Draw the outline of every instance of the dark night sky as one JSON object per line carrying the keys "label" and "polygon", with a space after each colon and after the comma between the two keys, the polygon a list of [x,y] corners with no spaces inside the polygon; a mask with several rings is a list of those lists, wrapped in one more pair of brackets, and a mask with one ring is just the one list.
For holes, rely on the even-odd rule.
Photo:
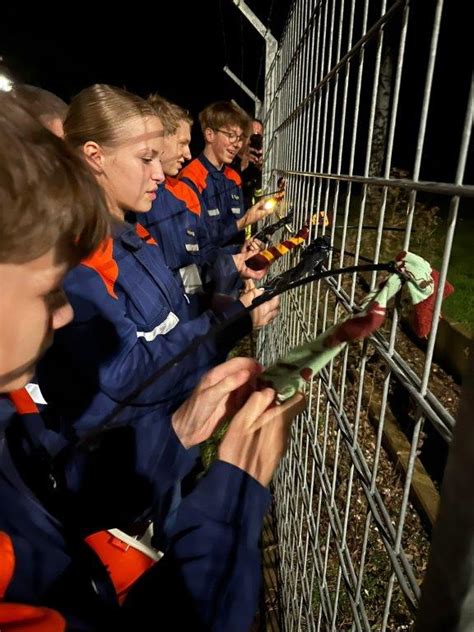
{"label": "dark night sky", "polygon": [[[2,6],[0,29],[0,54],[17,79],[49,89],[67,100],[84,87],[98,81],[125,87],[143,96],[156,91],[186,107],[195,115],[207,104],[217,99],[235,99],[251,113],[254,104],[221,70],[226,63],[261,98],[263,91],[263,41],[230,0],[205,0],[201,2],[154,2],[120,9],[110,6],[98,16],[95,10],[96,4],[89,2],[69,6],[67,12],[54,7],[45,9],[38,2],[26,9],[23,3],[10,1]],[[469,77],[472,64],[472,35],[461,32],[470,22],[462,18],[459,2],[445,2],[444,13],[421,179],[453,180],[467,98]],[[415,146],[427,59],[427,46],[431,34],[433,0],[412,3],[407,52],[400,105],[395,164],[411,171]],[[279,40],[284,28],[292,0],[246,0],[248,4]],[[368,83],[363,92],[369,97],[370,87]]]}
{"label": "dark night sky", "polygon": [[[61,28],[56,25],[61,16],[58,10],[44,10],[42,3],[33,3],[28,10],[19,2],[3,8],[0,29],[0,54],[18,79],[49,89],[67,100],[82,88],[98,81],[122,86],[143,96],[155,90],[196,112],[213,100],[234,98],[244,107],[251,110],[254,104],[221,70],[226,63],[253,90],[263,91],[263,40],[230,0],[205,0],[201,2],[166,2],[139,3],[134,11],[130,2],[127,9],[108,9],[105,16],[96,14],[92,2],[71,6]],[[276,36],[281,35],[292,0],[250,0],[248,4],[265,25],[270,25]]]}

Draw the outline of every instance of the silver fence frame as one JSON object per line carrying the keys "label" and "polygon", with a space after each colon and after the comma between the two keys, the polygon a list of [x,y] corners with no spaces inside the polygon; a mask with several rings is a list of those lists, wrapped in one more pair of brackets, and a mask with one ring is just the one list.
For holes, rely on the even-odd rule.
{"label": "silver fence frame", "polygon": [[[341,249],[347,248],[351,223],[358,225],[351,242],[354,256],[339,255],[338,266],[357,264],[361,255],[379,262],[385,237],[384,224],[390,191],[404,191],[407,199],[404,217],[403,249],[410,249],[420,192],[443,197],[449,207],[433,324],[427,343],[423,371],[417,373],[397,347],[401,317],[398,305],[392,310],[388,328],[346,351],[315,378],[308,390],[308,408],[294,425],[291,446],[274,481],[275,519],[279,545],[280,628],[284,630],[410,630],[420,601],[420,577],[415,574],[404,533],[423,426],[428,423],[449,443],[456,422],[429,387],[442,298],[442,290],[447,276],[460,203],[474,196],[474,187],[464,182],[473,116],[473,91],[458,94],[452,85],[453,97],[466,102],[454,182],[431,182],[421,179],[429,118],[443,21],[443,0],[422,7],[429,35],[421,40],[419,79],[424,88],[411,113],[418,124],[411,160],[411,173],[401,178],[393,176],[393,155],[403,129],[398,106],[403,96],[407,41],[417,37],[417,23],[412,25],[413,4],[405,0],[294,0],[276,57],[266,77],[264,112],[265,140],[264,184],[267,191],[275,190],[278,177],[286,178],[287,197],[296,210],[295,225],[302,226],[311,209],[328,211],[333,218],[330,227],[313,226],[313,237],[326,232],[334,242],[336,229]],[[327,279],[282,296],[280,318],[257,336],[257,357],[267,365],[291,348],[314,337],[343,316],[358,309],[357,279],[355,274],[348,278]],[[401,500],[395,514],[380,488],[380,464],[388,459],[381,445],[387,420],[389,392],[394,383],[406,393],[416,410],[406,460],[406,471],[400,483]],[[368,360],[374,353],[383,361],[385,369],[377,402],[378,425],[373,431],[373,450],[369,457],[361,442],[362,417],[367,413],[363,390]],[[389,31],[393,65],[383,155],[377,174],[371,166],[387,37]],[[383,603],[375,615],[367,584],[372,539],[382,543],[388,572],[383,584]],[[368,253],[364,243],[364,222],[373,186],[379,189],[377,228]],[[363,536],[356,552],[348,541],[355,499],[361,508]],[[401,594],[409,613],[400,623],[392,608],[395,594]],[[281,271],[297,261],[293,255],[282,258],[275,267]],[[378,277],[374,272],[368,282],[373,289]],[[345,498],[339,498],[342,484]]]}

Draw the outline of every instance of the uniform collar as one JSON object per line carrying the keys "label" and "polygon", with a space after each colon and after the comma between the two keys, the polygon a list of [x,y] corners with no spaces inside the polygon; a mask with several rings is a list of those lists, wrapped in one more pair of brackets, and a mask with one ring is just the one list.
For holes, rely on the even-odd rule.
{"label": "uniform collar", "polygon": [[15,414],[15,409],[11,401],[7,396],[2,394],[0,397],[0,436],[2,435],[6,428],[9,424],[12,418]]}
{"label": "uniform collar", "polygon": [[219,169],[212,163],[210,161],[205,155],[204,153],[200,153],[199,159],[209,172],[213,174],[222,174],[224,171],[226,165],[223,165],[222,169]]}
{"label": "uniform collar", "polygon": [[116,239],[120,239],[121,243],[129,250],[134,251],[141,249],[143,245],[143,241],[136,231],[134,224],[133,224],[128,221],[113,226],[112,231],[113,237]]}

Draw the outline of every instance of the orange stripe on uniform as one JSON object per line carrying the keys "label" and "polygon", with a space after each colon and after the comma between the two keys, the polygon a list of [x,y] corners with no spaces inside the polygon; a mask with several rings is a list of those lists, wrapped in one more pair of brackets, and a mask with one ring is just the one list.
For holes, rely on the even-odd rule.
{"label": "orange stripe on uniform", "polygon": [[140,224],[137,222],[135,225],[136,232],[140,238],[141,237],[144,240],[149,244],[157,245],[157,243],[147,230]]}
{"label": "orange stripe on uniform", "polygon": [[15,564],[15,558],[13,546],[11,539],[6,533],[0,531],[0,599],[3,599],[9,584],[13,576]]}
{"label": "orange stripe on uniform", "polygon": [[208,173],[208,170],[204,166],[198,159],[195,159],[182,169],[179,175],[179,179],[186,178],[190,180],[195,184],[201,194],[207,185],[206,181]]}
{"label": "orange stripe on uniform", "polygon": [[0,602],[0,628],[1,632],[65,632],[66,628],[66,623],[63,617],[57,612],[48,608],[38,607],[23,604]]}
{"label": "orange stripe on uniform", "polygon": [[242,186],[242,181],[240,175],[233,169],[227,166],[226,166],[224,170],[224,175],[229,179],[235,182],[238,186]]}
{"label": "orange stripe on uniform", "polygon": [[24,388],[18,390],[10,392],[8,395],[15,407],[16,411],[20,414],[38,413],[39,412],[37,407],[27,390]]}
{"label": "orange stripe on uniform", "polygon": [[172,193],[173,196],[184,202],[189,211],[199,216],[201,215],[201,205],[197,194],[185,183],[175,178],[167,177],[166,180],[165,188]]}
{"label": "orange stripe on uniform", "polygon": [[113,258],[113,240],[110,236],[92,255],[82,261],[81,264],[94,270],[98,273],[105,285],[108,292],[113,298],[117,298],[114,288],[119,272],[117,263]]}
{"label": "orange stripe on uniform", "polygon": [[[13,603],[0,602],[0,631],[5,632],[64,632],[66,628],[65,620],[58,612],[45,608]],[[0,532],[0,599],[4,598],[14,573],[15,565],[15,554],[11,538],[4,532]]]}

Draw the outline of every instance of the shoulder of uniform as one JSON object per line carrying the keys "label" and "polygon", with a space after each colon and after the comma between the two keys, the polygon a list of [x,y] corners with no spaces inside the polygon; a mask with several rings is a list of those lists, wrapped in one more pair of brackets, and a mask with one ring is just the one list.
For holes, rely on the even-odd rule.
{"label": "shoulder of uniform", "polygon": [[184,203],[188,210],[198,215],[201,215],[201,203],[199,197],[195,191],[186,181],[182,181],[175,178],[167,178],[165,188],[176,198]]}
{"label": "shoulder of uniform", "polygon": [[226,166],[224,170],[224,175],[229,179],[233,181],[239,186],[241,186],[242,182],[241,176],[240,175],[237,171],[232,168],[228,166]]}
{"label": "shoulder of uniform", "polygon": [[81,261],[81,264],[91,268],[99,268],[104,265],[107,265],[113,257],[113,238],[110,236],[103,240],[97,249],[87,257]]}
{"label": "shoulder of uniform", "polygon": [[12,402],[16,410],[19,414],[38,413],[39,411],[37,406],[33,400],[30,394],[26,388],[23,388],[18,390],[10,392],[8,396]]}
{"label": "shoulder of uniform", "polygon": [[200,192],[201,192],[206,188],[207,184],[207,177],[209,172],[203,163],[197,158],[196,158],[183,168],[179,175],[179,180],[185,178],[193,182]]}
{"label": "shoulder of uniform", "polygon": [[119,271],[117,262],[114,258],[114,241],[112,237],[108,237],[99,247],[95,252],[85,259],[81,260],[82,265],[95,271],[100,276],[106,287],[107,291],[112,297],[117,298],[114,287],[118,277]]}
{"label": "shoulder of uniform", "polygon": [[157,242],[155,240],[146,228],[138,222],[136,222],[135,226],[135,230],[138,236],[144,241],[149,244],[157,245]]}

